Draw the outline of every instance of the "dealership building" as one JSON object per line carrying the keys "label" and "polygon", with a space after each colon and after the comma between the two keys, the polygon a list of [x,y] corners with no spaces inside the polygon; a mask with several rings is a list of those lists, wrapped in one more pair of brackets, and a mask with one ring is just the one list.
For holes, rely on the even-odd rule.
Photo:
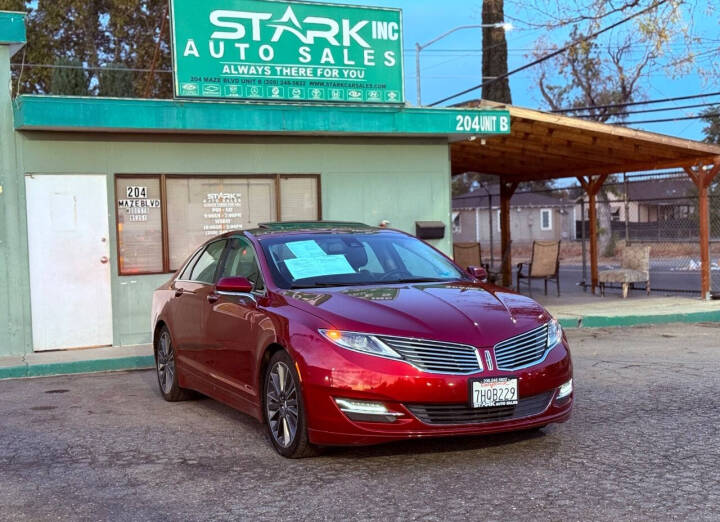
{"label": "dealership building", "polygon": [[[121,99],[24,95],[10,98],[10,60],[25,43],[24,14],[0,12],[0,120],[0,357],[37,351],[113,345],[122,346],[149,343],[151,293],[177,269],[189,253],[208,238],[231,229],[250,229],[263,222],[305,220],[347,220],[377,225],[386,220],[393,227],[415,234],[417,222],[438,222],[446,226],[443,237],[429,241],[445,252],[451,252],[450,216],[451,212],[449,142],[474,136],[483,124],[485,133],[510,131],[508,111],[408,108],[402,101],[402,41],[399,35],[400,11],[352,8],[295,4],[295,18],[308,17],[304,10],[320,9],[352,29],[355,40],[373,38],[358,30],[355,18],[371,18],[374,32],[385,22],[382,45],[374,57],[376,72],[365,63],[372,50],[361,46],[359,59],[352,55],[358,42],[352,41],[342,49],[377,88],[362,89],[346,82],[265,80],[243,77],[242,83],[190,82],[195,75],[213,81],[202,69],[215,67],[215,60],[186,64],[176,56],[176,100]],[[173,33],[181,53],[191,44],[187,61],[208,48],[200,23],[184,29],[180,19],[197,19],[202,2],[174,2]],[[304,67],[306,73],[353,70],[325,65]],[[255,87],[267,99],[253,100],[250,87]],[[397,61],[391,71],[386,64],[391,52]],[[279,82],[284,99],[272,99]],[[240,72],[235,68],[219,79],[234,78]],[[289,6],[273,1],[272,8]],[[275,56],[287,64],[291,57]],[[362,100],[350,101],[358,92]]]}
{"label": "dealership building", "polygon": [[[593,224],[595,194],[609,173],[684,167],[699,189],[701,215],[709,184],[720,168],[720,147],[483,101],[473,108],[411,108],[404,102],[401,10],[297,2],[236,0],[222,2],[222,10],[212,10],[213,2],[171,1],[175,98],[165,100],[11,94],[11,60],[26,43],[25,14],[0,11],[0,191],[0,357],[21,356],[38,351],[149,344],[151,292],[166,281],[194,249],[210,237],[232,229],[249,229],[270,221],[335,220],[384,224],[416,235],[426,222],[434,223],[432,244],[448,254],[452,252],[450,175],[474,171],[500,175],[500,234],[504,252],[510,245],[510,198],[520,181],[577,176],[590,195],[590,219]],[[703,253],[703,296],[709,295],[709,258]],[[594,287],[597,279],[597,252],[590,237]],[[511,256],[504,255],[503,278],[509,284]]]}

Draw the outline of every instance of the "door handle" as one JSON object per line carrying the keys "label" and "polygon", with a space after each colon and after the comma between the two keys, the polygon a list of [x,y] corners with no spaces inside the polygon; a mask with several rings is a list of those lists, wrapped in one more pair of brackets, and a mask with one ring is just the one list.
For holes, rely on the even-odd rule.
{"label": "door handle", "polygon": [[110,259],[106,256],[102,256],[100,259],[100,262],[103,264],[107,264],[109,260]]}
{"label": "door handle", "polygon": [[219,296],[216,294],[211,294],[207,296],[207,299],[209,303],[214,303],[218,301],[219,300]]}
{"label": "door handle", "polygon": [[183,288],[177,288],[175,291],[175,297],[180,297],[184,292]]}

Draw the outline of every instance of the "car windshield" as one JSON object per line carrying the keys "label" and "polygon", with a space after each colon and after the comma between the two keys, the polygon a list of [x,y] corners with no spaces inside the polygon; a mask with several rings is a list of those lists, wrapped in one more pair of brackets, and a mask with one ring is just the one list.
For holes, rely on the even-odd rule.
{"label": "car windshield", "polygon": [[468,276],[445,257],[418,239],[398,233],[383,231],[363,233],[312,233],[281,237],[266,237],[260,241],[273,278],[278,287],[288,289],[339,286],[352,286],[420,282],[434,282],[468,280]]}

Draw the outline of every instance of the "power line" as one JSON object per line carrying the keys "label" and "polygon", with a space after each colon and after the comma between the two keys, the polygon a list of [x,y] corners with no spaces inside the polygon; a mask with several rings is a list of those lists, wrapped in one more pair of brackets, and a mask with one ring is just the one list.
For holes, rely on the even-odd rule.
{"label": "power line", "polygon": [[604,109],[617,108],[641,105],[645,105],[669,102],[716,96],[720,95],[720,91],[717,92],[707,93],[660,99],[656,99],[644,101],[629,102],[623,103],[594,106],[590,106],[571,108],[567,108],[551,110],[548,112],[555,113],[560,113],[584,111],[599,109]]}
{"label": "power line", "polygon": [[[720,107],[720,103],[704,103],[700,104],[694,104],[681,106],[650,109],[627,111],[618,112],[607,115],[609,117],[614,117],[648,113],[665,112],[689,109],[693,108],[714,107]],[[592,115],[588,114],[582,115],[575,115],[576,118],[589,119],[593,119]]]}
{"label": "power line", "polygon": [[713,112],[701,115],[681,117],[660,119],[646,120],[635,121],[625,122],[621,122],[611,123],[614,125],[633,125],[637,124],[660,123],[702,119],[716,117],[720,117],[720,112],[711,113]]}
{"label": "power line", "polygon": [[[440,53],[482,53],[482,48],[473,47],[475,48],[450,48],[424,49],[423,53],[435,54]],[[713,40],[705,38],[709,43],[693,43],[693,49],[704,47],[709,48],[700,55],[695,55],[695,57],[718,52],[718,40]],[[508,53],[518,52],[551,51],[556,49],[549,47],[511,47],[509,43]],[[648,45],[644,44],[631,44],[627,46],[630,49],[646,50]],[[684,43],[670,43],[664,48],[674,48],[681,49],[688,46]],[[402,53],[409,54],[415,54],[416,48],[404,48]],[[494,44],[496,46],[501,44]]]}
{"label": "power line", "polygon": [[718,106],[720,103],[704,103],[700,104],[693,104],[681,106],[662,108],[648,109],[628,111],[618,112],[620,113],[614,113],[613,116],[628,115],[646,113],[663,112],[696,108],[699,108],[713,106]]}
{"label": "power line", "polygon": [[571,48],[579,44],[590,40],[658,7],[669,0],[660,0],[652,5],[589,35],[578,39],[563,47],[557,50],[529,63],[505,73],[493,79],[464,90],[435,102],[429,105],[430,107],[435,106],[469,93],[505,79],[512,75],[541,63],[565,52]]}
{"label": "power line", "polygon": [[12,63],[11,66],[14,67],[47,68],[54,69],[76,69],[87,70],[108,71],[131,72],[145,72],[168,73],[172,73],[172,70],[164,69],[154,69],[156,70],[141,68],[109,67],[98,67],[79,65],[73,65],[39,64],[30,64]]}

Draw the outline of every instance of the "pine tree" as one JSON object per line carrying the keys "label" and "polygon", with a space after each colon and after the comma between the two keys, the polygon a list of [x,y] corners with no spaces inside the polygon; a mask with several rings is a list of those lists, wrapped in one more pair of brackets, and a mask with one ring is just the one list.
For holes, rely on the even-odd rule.
{"label": "pine tree", "polygon": [[98,95],[108,97],[134,97],[134,92],[133,79],[132,74],[124,64],[111,64],[99,72],[99,82]]}
{"label": "pine tree", "polygon": [[62,95],[85,96],[89,94],[89,85],[88,76],[82,65],[79,61],[64,59],[58,59],[52,71],[52,75],[50,85],[50,93],[56,95]]}
{"label": "pine tree", "polygon": [[[155,97],[172,97],[172,77],[169,73],[171,66],[167,2],[158,0],[0,0],[0,10],[27,11],[27,45],[13,60],[14,87],[20,84],[19,93],[45,93],[56,92],[51,83],[58,75],[50,65],[67,61],[83,64],[87,81],[87,95],[112,92],[128,96],[143,97],[148,83],[150,87],[149,95]],[[108,75],[103,68],[112,64],[115,69],[120,63],[130,69],[151,69],[156,47],[158,57],[155,74],[131,71]],[[164,17],[166,21],[164,29],[160,35]],[[127,76],[132,86],[129,90]],[[21,66],[23,62],[33,66]]]}

